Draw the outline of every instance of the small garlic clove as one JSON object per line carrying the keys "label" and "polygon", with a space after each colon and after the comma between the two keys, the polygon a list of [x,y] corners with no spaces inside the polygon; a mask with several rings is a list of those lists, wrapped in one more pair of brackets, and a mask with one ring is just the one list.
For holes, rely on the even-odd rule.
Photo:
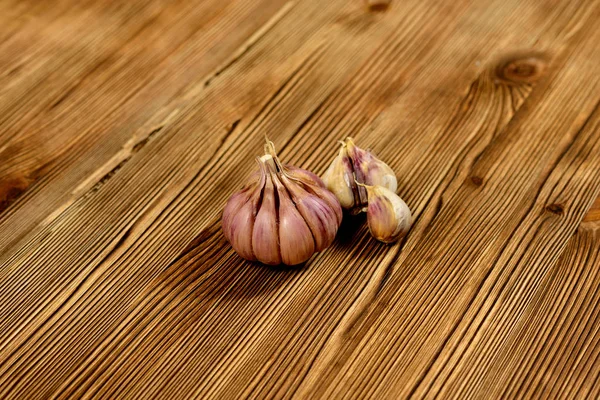
{"label": "small garlic clove", "polygon": [[396,241],[406,235],[412,224],[412,217],[411,212],[407,205],[397,194],[382,186],[369,186],[365,185],[368,195],[367,220],[370,232],[376,239],[385,243],[391,243]]}
{"label": "small garlic clove", "polygon": [[346,145],[343,144],[338,153],[323,176],[323,181],[328,189],[336,196],[342,208],[351,209],[355,207],[355,193],[357,189],[354,180],[352,165],[351,161],[347,155],[346,150]]}
{"label": "small garlic clove", "polygon": [[[389,166],[374,155],[369,151],[360,148],[355,145],[353,139],[349,137],[345,141],[348,151],[348,155],[352,161],[355,175],[358,182],[373,186],[381,186],[385,187],[393,192],[397,191],[397,179],[395,173]],[[366,204],[366,192],[364,188],[361,188],[361,198],[362,204]]]}
{"label": "small garlic clove", "polygon": [[[295,182],[282,175],[282,182],[290,194],[293,202],[310,229],[316,246],[316,251],[320,251],[329,246],[335,238],[339,224],[337,211],[325,200],[309,192],[302,188]],[[341,215],[341,208],[338,203],[339,212]]]}
{"label": "small garlic clove", "polygon": [[276,182],[279,204],[279,231],[281,258],[282,262],[287,265],[295,265],[300,264],[308,260],[315,253],[315,242],[312,232],[304,219],[292,201],[283,185],[277,181],[275,176],[273,181]]}
{"label": "small garlic clove", "polygon": [[251,237],[253,253],[257,260],[265,264],[272,265],[277,265],[281,263],[281,257],[279,249],[279,243],[277,221],[277,211],[275,197],[275,191],[273,183],[270,177],[267,177],[261,204],[255,219]]}

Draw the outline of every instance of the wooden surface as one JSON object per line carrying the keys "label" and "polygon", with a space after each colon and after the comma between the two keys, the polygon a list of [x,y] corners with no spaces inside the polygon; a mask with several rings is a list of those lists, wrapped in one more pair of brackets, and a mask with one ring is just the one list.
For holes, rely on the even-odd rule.
{"label": "wooden surface", "polygon": [[[600,394],[600,161],[600,3],[596,0],[398,1],[370,7],[362,0],[47,1],[1,0],[0,9],[0,397],[4,399],[101,397],[106,398],[303,398],[598,398]],[[336,141],[350,135],[388,162],[399,176],[399,191],[417,219],[405,241],[392,246],[376,243],[368,234],[363,217],[345,219],[335,244],[300,268],[269,268],[238,259],[222,236],[219,219],[224,202],[251,174],[265,133],[275,142],[284,161],[322,173],[336,152]]]}

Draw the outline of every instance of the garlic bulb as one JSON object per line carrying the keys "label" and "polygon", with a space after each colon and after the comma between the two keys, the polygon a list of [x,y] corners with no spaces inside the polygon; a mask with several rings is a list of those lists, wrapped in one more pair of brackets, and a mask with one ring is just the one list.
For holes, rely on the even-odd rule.
{"label": "garlic bulb", "polygon": [[356,146],[352,138],[348,137],[345,141],[341,142],[341,147],[337,155],[323,176],[323,181],[329,190],[335,194],[343,208],[350,210],[354,214],[358,214],[367,203],[367,190],[355,182],[372,186],[382,186],[393,192],[397,191],[397,180],[394,172],[387,164],[380,160],[371,153]]}
{"label": "garlic bulb", "polygon": [[342,210],[336,197],[326,189],[320,178],[312,172],[291,166],[281,164],[276,155],[272,141],[267,141],[264,156],[257,158],[259,166],[259,175],[252,175],[255,180],[240,191],[232,195],[225,206],[222,218],[222,227],[225,237],[240,256],[248,260],[257,260],[265,264],[274,265],[280,264],[295,265],[305,262],[316,252],[323,250],[333,242],[342,219]]}
{"label": "garlic bulb", "polygon": [[358,184],[366,189],[368,197],[367,216],[367,220],[370,232],[376,239],[385,243],[391,243],[396,241],[406,235],[412,224],[412,218],[411,211],[403,200],[394,192],[382,186],[373,186]]}

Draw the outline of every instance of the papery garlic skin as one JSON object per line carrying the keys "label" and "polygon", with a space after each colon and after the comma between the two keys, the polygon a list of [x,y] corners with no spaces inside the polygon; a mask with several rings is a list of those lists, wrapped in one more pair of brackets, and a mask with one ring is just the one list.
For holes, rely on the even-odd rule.
{"label": "papery garlic skin", "polygon": [[348,137],[341,143],[341,147],[336,156],[323,176],[323,180],[327,188],[335,194],[343,208],[354,214],[358,213],[366,206],[368,198],[366,189],[355,183],[384,187],[394,192],[397,190],[397,179],[392,169],[385,163],[368,151],[357,147],[352,138]]}
{"label": "papery garlic skin", "polygon": [[271,142],[267,142],[265,149],[267,154],[257,159],[260,168],[258,182],[252,183],[240,191],[232,195],[225,206],[222,218],[222,228],[225,237],[240,256],[251,261],[257,260],[265,264],[274,265],[280,264],[295,265],[305,262],[317,251],[323,250],[333,242],[342,220],[342,209],[335,195],[328,191],[319,177],[309,171],[280,163]]}
{"label": "papery garlic skin", "polygon": [[374,238],[385,243],[393,243],[407,234],[413,222],[411,212],[409,208],[406,204],[397,194],[386,188],[381,186],[365,186],[368,194],[367,219],[370,232]]}

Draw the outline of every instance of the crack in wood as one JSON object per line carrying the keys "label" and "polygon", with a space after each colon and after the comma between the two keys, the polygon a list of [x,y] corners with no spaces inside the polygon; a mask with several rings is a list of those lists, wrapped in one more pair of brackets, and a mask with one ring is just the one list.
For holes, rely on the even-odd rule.
{"label": "crack in wood", "polygon": [[226,127],[226,131],[227,131],[226,135],[222,137],[221,142],[219,147],[223,146],[224,144],[231,135],[234,132],[241,121],[241,118],[237,118],[233,123]]}
{"label": "crack in wood", "polygon": [[133,145],[129,142],[125,149],[126,156],[116,165],[107,172],[91,187],[87,193],[83,194],[84,197],[99,190],[102,186],[120,170],[124,167],[126,163],[130,161],[133,156],[144,148],[154,136],[158,134],[163,128],[163,125],[152,130],[141,140]]}
{"label": "crack in wood", "polygon": [[134,145],[131,150],[131,155],[133,155],[137,153],[144,147],[163,129],[164,125],[162,125],[150,131],[148,135],[145,138]]}

